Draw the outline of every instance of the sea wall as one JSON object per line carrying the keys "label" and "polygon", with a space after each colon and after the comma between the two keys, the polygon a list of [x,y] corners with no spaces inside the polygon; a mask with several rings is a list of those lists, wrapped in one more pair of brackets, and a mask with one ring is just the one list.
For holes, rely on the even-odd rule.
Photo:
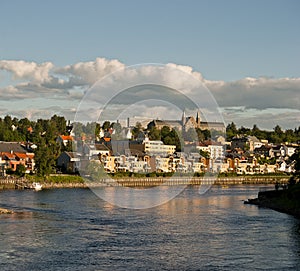
{"label": "sea wall", "polygon": [[266,177],[222,177],[218,178],[208,177],[198,177],[188,178],[184,177],[156,178],[125,178],[105,180],[101,180],[100,183],[105,183],[109,185],[119,186],[136,187],[142,187],[164,185],[168,186],[177,185],[199,185],[203,184],[210,185],[230,185],[253,184],[273,184],[277,183],[284,184],[288,183],[289,177],[277,177],[279,176],[272,177],[268,176]]}
{"label": "sea wall", "polygon": [[[72,180],[72,175],[69,180],[57,182],[53,181],[40,181],[44,188],[48,189],[55,188],[81,188],[97,186],[115,186],[138,187],[149,187],[163,185],[167,186],[178,185],[199,185],[203,184],[210,185],[230,185],[253,184],[273,184],[277,183],[284,184],[288,183],[289,177],[275,176],[252,176],[230,177],[221,177],[217,178],[209,177],[195,177],[191,178],[183,177],[167,177],[145,178],[114,178],[102,179],[96,182]],[[16,179],[18,178],[6,178],[4,179],[0,179],[0,189],[23,189],[29,186],[32,182],[32,180],[27,180],[24,178]]]}

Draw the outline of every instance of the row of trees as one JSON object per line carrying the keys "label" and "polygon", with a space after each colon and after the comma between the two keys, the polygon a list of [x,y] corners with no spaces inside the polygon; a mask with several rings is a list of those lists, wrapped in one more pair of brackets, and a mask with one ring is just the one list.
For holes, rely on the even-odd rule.
{"label": "row of trees", "polygon": [[279,125],[275,126],[273,130],[274,131],[268,131],[259,129],[257,125],[253,125],[253,129],[243,127],[243,126],[239,128],[236,127],[235,123],[231,122],[233,123],[228,124],[226,128],[226,130],[227,140],[231,140],[234,137],[238,135],[248,135],[255,136],[259,139],[266,139],[270,142],[277,144],[279,144],[285,142],[295,142],[300,141],[300,125],[298,128],[292,129],[288,129],[284,131],[282,129]]}
{"label": "row of trees", "polygon": [[[56,139],[58,135],[67,134],[70,132],[70,126],[68,126],[65,118],[60,116],[55,115],[48,119],[39,119],[36,121],[32,121],[26,118],[19,119],[6,116],[0,119],[0,141],[7,141],[30,142],[36,144],[35,154],[36,170],[39,175],[47,175],[53,172],[56,167],[56,161],[61,152],[67,150],[71,150],[71,146],[64,147],[57,143]],[[172,145],[176,145],[177,151],[181,151],[182,140],[195,141],[199,141],[208,139],[214,136],[210,131],[197,129],[191,129],[184,132],[172,129],[166,126],[159,130],[154,127],[150,127],[145,130],[139,122],[132,129],[133,138],[138,138],[140,134],[147,132],[150,140],[162,140],[165,144]],[[300,141],[300,127],[294,130],[291,129],[283,131],[278,125],[271,131],[260,130],[255,124],[252,129],[243,127],[239,128],[232,122],[226,127],[227,141],[238,135],[253,135],[260,139],[266,139],[273,143],[292,142],[296,142]],[[95,138],[99,137],[100,129],[106,131],[107,135],[115,138],[113,139],[122,139],[122,126],[118,123],[106,121],[101,124],[95,122],[86,124],[78,123],[74,124],[74,131],[76,135],[80,136],[84,135],[88,137]],[[112,127],[115,131],[114,135],[110,135],[108,132]]]}
{"label": "row of trees", "polygon": [[61,146],[56,141],[57,136],[67,132],[66,118],[55,115],[47,120],[43,119],[39,119],[36,121],[31,121],[26,118],[21,119],[13,118],[7,115],[4,119],[0,118],[0,141],[23,142],[29,142],[33,143],[38,147],[34,150],[35,154],[36,170],[38,174],[43,176],[48,175],[54,171],[56,166],[56,161],[61,152],[64,151],[63,146]]}

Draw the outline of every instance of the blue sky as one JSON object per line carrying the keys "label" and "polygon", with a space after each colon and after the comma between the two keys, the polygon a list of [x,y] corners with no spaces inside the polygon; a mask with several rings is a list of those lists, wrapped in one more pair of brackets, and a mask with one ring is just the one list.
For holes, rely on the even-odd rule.
{"label": "blue sky", "polygon": [[[63,67],[81,62],[95,61],[97,57],[108,59],[116,59],[121,63],[128,65],[143,63],[174,63],[191,67],[207,80],[214,81],[235,82],[248,77],[255,78],[263,77],[272,78],[300,78],[300,37],[299,33],[300,19],[300,2],[284,0],[244,1],[117,1],[30,1],[1,0],[0,5],[0,60],[12,60],[38,63],[51,62],[54,67]],[[2,67],[0,71],[0,87],[15,85],[25,79],[31,82],[28,76],[15,78],[11,77],[15,71]],[[22,102],[10,99],[10,101],[0,103],[5,108]],[[298,81],[295,88],[294,81],[292,93],[299,94]],[[289,110],[297,110],[297,106],[283,105]],[[243,124],[243,119],[235,119],[239,124]],[[241,108],[243,103],[235,106]],[[287,126],[293,126],[293,121]],[[245,122],[249,127],[250,123]]]}

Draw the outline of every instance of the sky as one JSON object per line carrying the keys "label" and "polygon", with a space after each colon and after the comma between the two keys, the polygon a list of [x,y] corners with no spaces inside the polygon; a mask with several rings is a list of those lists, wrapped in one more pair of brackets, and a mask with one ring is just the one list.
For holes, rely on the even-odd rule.
{"label": "sky", "polygon": [[251,127],[256,123],[259,128],[271,130],[278,124],[285,129],[298,127],[300,122],[300,37],[299,33],[300,19],[300,3],[296,0],[276,0],[180,1],[174,0],[170,1],[75,1],[1,0],[0,5],[0,116],[9,114],[19,118],[26,117],[33,119],[49,117],[54,114],[63,115],[72,120],[80,102],[89,88],[100,79],[114,71],[132,65],[144,63],[153,63],[172,64],[189,74],[198,78],[210,91],[216,100],[223,115],[226,124],[232,121],[241,126]]}

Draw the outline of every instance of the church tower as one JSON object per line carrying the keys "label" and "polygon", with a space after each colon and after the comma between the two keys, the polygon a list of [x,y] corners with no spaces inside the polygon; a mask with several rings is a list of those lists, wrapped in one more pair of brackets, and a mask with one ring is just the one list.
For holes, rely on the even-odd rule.
{"label": "church tower", "polygon": [[200,114],[199,110],[197,110],[196,120],[197,126],[197,128],[200,128],[201,121]]}
{"label": "church tower", "polygon": [[183,110],[182,117],[182,131],[186,130],[185,129],[186,119],[185,110]]}
{"label": "church tower", "polygon": [[186,119],[185,110],[183,110],[182,117],[182,125],[184,126],[186,122]]}

